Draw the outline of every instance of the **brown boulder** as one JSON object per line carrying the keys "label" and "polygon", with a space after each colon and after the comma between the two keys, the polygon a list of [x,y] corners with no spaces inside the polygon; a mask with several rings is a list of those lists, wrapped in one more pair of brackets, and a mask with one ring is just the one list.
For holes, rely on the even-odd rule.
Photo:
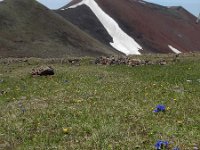
{"label": "brown boulder", "polygon": [[42,67],[32,69],[32,73],[30,74],[34,75],[45,76],[51,75],[54,75],[54,69],[52,67],[48,66],[40,66]]}

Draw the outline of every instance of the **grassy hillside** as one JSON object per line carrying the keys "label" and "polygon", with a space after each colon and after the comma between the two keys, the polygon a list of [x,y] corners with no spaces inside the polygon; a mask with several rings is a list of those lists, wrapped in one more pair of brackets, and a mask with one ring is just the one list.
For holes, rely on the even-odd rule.
{"label": "grassy hillside", "polygon": [[[80,66],[73,66],[68,64],[54,63],[55,61],[29,59],[25,62],[15,61],[1,60],[0,69],[0,115],[1,119],[0,124],[0,148],[15,149],[86,149],[88,150],[99,149],[109,150],[114,149],[129,149],[152,150],[157,140],[165,140],[170,142],[170,149],[177,146],[182,150],[190,150],[200,146],[200,110],[200,99],[199,95],[200,91],[200,56],[192,56],[190,57],[181,57],[179,61],[175,63],[171,63],[165,66],[154,65],[150,66],[130,67],[124,65],[116,66],[105,66],[88,64],[89,59],[83,59]],[[47,77],[31,77],[29,73],[31,69],[46,63],[56,69],[56,75]],[[166,112],[154,113],[152,112],[158,104],[162,104],[166,106]]]}
{"label": "grassy hillside", "polygon": [[61,17],[45,7],[34,0],[5,0],[0,3],[0,57],[42,57],[46,58],[51,57],[76,56],[91,56],[110,55],[117,54],[117,52],[106,47],[102,44],[95,40],[85,33]]}

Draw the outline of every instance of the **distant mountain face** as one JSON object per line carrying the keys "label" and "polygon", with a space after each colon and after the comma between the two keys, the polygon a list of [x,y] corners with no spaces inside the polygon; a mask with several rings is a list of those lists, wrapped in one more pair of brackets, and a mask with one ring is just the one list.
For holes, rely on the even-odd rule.
{"label": "distant mountain face", "polygon": [[126,54],[158,53],[176,53],[196,51],[200,51],[200,25],[196,23],[196,18],[191,14],[181,7],[165,7],[140,0],[72,0],[70,3],[56,11],[59,14],[72,23],[76,25],[81,29],[88,33],[95,38],[101,42],[106,44]]}
{"label": "distant mountain face", "polygon": [[0,2],[0,58],[5,57],[49,57],[80,56],[90,56],[113,55],[120,55],[121,53],[101,43],[90,36],[66,20],[62,17],[51,10],[48,9],[34,0],[4,0]]}

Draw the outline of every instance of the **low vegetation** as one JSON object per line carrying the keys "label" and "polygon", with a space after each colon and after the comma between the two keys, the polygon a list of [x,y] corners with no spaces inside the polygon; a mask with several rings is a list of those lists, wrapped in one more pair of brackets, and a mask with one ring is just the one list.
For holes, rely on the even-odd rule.
{"label": "low vegetation", "polygon": [[[200,99],[199,95],[200,91],[200,57],[197,55],[182,56],[175,62],[171,62],[166,65],[155,65],[131,67],[124,65],[119,65],[107,66],[90,64],[93,59],[87,58],[82,59],[80,65],[71,65],[60,60],[51,60],[29,59],[25,61],[7,60],[6,59],[0,60],[0,149],[68,149],[103,149],[107,150],[118,149],[129,149],[152,150],[157,141],[161,140],[169,142],[169,150],[177,146],[182,150],[191,150],[200,146]],[[42,76],[33,77],[29,74],[33,68],[44,64],[52,66],[55,70],[55,76]],[[164,105],[167,109],[163,112],[153,112],[157,105]],[[145,56],[145,58],[154,59],[158,59],[165,56]]]}

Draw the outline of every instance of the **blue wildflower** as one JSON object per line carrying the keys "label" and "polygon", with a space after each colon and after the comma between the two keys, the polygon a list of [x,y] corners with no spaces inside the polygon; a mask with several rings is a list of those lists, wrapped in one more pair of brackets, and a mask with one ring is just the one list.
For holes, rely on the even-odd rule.
{"label": "blue wildflower", "polygon": [[163,105],[157,105],[155,110],[153,112],[157,113],[158,112],[164,112],[166,109],[167,108]]}
{"label": "blue wildflower", "polygon": [[167,141],[162,141],[161,140],[157,141],[157,143],[155,145],[156,150],[161,150],[165,148],[165,149],[168,148],[169,142]]}

